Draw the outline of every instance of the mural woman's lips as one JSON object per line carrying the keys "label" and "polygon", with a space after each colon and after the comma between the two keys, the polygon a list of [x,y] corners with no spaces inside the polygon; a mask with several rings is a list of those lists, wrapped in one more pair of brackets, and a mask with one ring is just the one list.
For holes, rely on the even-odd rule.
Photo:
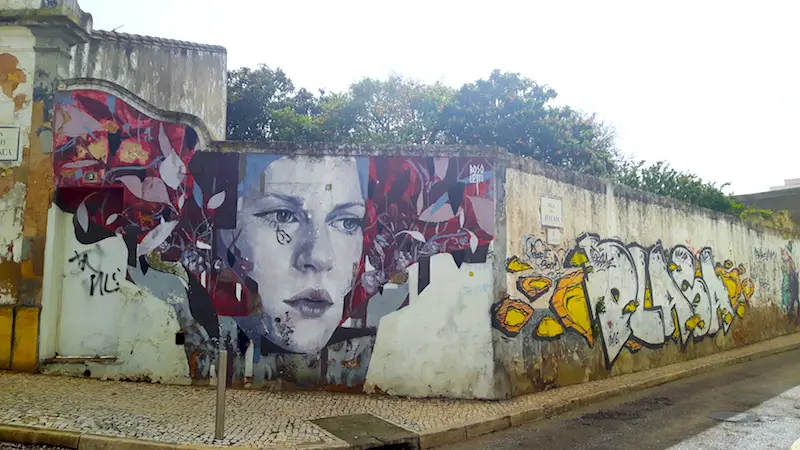
{"label": "mural woman's lips", "polygon": [[311,289],[309,288],[302,291],[296,295],[283,302],[299,311],[304,318],[317,318],[323,316],[328,309],[334,304],[330,295],[326,290],[320,289]]}

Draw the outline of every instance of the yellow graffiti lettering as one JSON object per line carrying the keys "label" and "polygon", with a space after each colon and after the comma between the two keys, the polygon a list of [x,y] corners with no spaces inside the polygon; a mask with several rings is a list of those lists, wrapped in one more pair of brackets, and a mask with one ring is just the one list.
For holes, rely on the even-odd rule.
{"label": "yellow graffiti lettering", "polygon": [[552,338],[560,336],[564,333],[564,328],[556,319],[549,317],[544,317],[537,327],[536,334],[538,337],[545,338]]}
{"label": "yellow graffiti lettering", "polygon": [[513,273],[533,269],[530,265],[522,262],[515,256],[508,260],[506,268],[508,269],[506,270]]}
{"label": "yellow graffiti lettering", "polygon": [[558,283],[551,299],[551,305],[560,318],[565,327],[572,328],[585,337],[589,345],[593,345],[594,337],[592,332],[590,310],[588,301],[583,284],[584,274],[580,271],[576,271],[561,278]]}

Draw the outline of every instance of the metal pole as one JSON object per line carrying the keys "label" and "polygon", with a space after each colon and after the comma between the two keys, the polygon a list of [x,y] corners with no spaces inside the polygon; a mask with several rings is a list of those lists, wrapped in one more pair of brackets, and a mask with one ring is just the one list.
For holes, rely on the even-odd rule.
{"label": "metal pole", "polygon": [[227,350],[220,350],[217,362],[217,396],[216,411],[215,434],[215,438],[221,441],[224,437],[225,407],[226,379],[227,377]]}

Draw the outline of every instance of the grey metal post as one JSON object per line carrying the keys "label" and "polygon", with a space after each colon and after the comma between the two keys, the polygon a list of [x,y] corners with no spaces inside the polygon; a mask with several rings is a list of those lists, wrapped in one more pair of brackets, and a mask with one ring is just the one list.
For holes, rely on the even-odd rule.
{"label": "grey metal post", "polygon": [[224,437],[225,407],[226,381],[227,377],[227,350],[220,350],[217,362],[217,396],[216,411],[215,434],[215,438],[221,441]]}

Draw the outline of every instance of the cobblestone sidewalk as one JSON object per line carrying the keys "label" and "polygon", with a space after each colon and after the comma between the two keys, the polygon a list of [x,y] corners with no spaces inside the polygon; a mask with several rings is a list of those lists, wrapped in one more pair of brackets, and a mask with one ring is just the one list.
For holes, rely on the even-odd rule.
{"label": "cobblestone sidewalk", "polygon": [[[610,393],[628,389],[632,386],[647,387],[647,379],[651,385],[775,349],[800,345],[800,333],[696,360],[652,370],[500,401],[473,401],[438,399],[418,399],[322,392],[268,392],[252,390],[229,390],[227,398],[226,440],[213,440],[215,391],[209,388],[185,387],[0,372],[0,424],[27,426],[149,440],[177,444],[200,444],[254,447],[313,445],[345,446],[346,443],[310,421],[319,418],[352,414],[371,414],[419,434],[505,419],[506,426],[516,425],[514,417],[538,417],[532,411],[562,411],[587,399],[597,399],[599,393]],[[498,429],[485,426],[483,432]]]}

